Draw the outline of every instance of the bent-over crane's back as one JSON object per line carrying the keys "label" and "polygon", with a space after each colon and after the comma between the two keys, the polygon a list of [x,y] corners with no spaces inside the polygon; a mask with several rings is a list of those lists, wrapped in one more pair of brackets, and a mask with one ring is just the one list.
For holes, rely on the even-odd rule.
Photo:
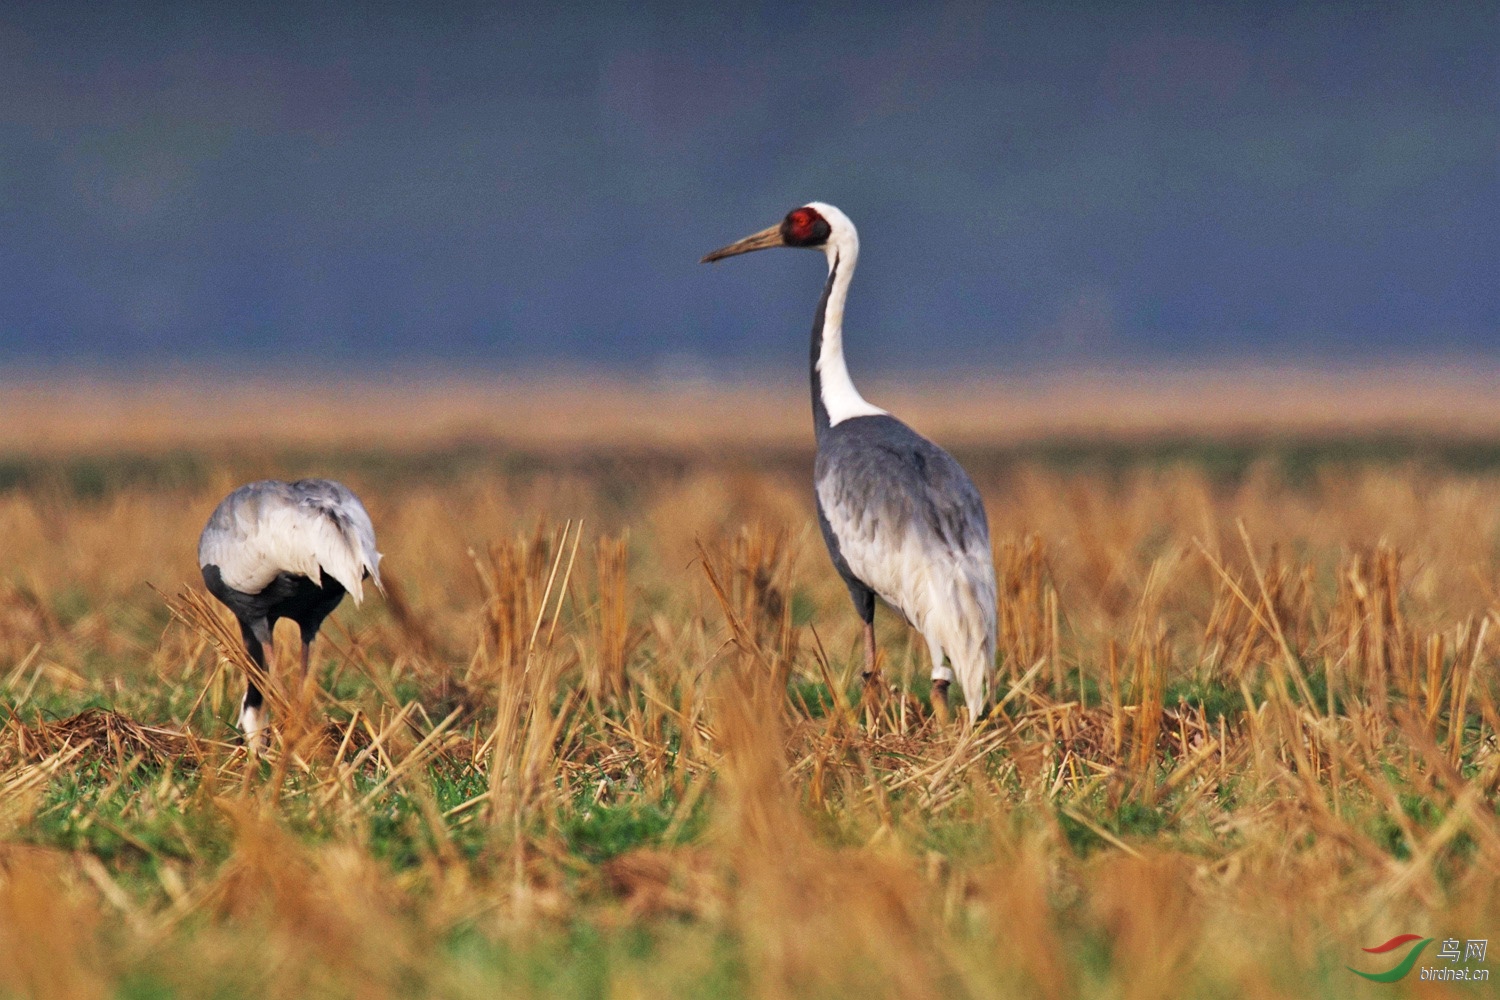
{"label": "bent-over crane's back", "polygon": [[[236,614],[249,655],[268,677],[274,673],[273,629],[277,619],[291,618],[301,631],[303,676],[309,671],[311,646],[324,619],[338,606],[347,591],[359,605],[363,597],[363,579],[367,576],[380,588],[379,561],[372,521],[359,499],[344,485],[327,480],[309,479],[289,483],[275,480],[258,481],[236,489],[216,507],[199,540],[199,564],[209,591]],[[240,725],[249,746],[259,747],[265,725],[263,693],[249,677],[240,715]]]}

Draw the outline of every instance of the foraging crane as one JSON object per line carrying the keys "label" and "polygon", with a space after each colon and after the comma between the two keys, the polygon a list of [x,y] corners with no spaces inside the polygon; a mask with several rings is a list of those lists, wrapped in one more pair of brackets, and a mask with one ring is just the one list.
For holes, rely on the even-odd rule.
{"label": "foraging crane", "polygon": [[996,586],[985,509],[971,478],[952,456],[861,396],[853,384],[844,359],[842,329],[844,309],[859,250],[858,234],[851,220],[834,206],[814,201],[789,213],[780,223],[706,255],[703,264],[772,246],[822,249],[828,262],[828,275],[812,327],[810,370],[813,416],[817,449],[814,478],[819,523],[832,560],[843,578],[864,625],[866,681],[876,674],[876,649],[873,624],[876,595],[904,615],[926,639],[932,659],[933,702],[945,705],[949,685],[956,675],[972,719],[977,721],[985,704],[994,663],[997,623]]}
{"label": "foraging crane", "polygon": [[[274,672],[273,628],[278,619],[289,618],[296,622],[301,632],[303,678],[309,673],[311,646],[324,619],[338,606],[347,591],[359,605],[363,598],[362,582],[367,575],[382,592],[373,524],[361,501],[344,485],[319,478],[290,482],[267,480],[250,483],[229,494],[213,512],[199,540],[199,563],[207,589],[237,616],[249,656],[269,678]],[[262,693],[250,676],[238,720],[248,746],[261,747],[265,718]]]}

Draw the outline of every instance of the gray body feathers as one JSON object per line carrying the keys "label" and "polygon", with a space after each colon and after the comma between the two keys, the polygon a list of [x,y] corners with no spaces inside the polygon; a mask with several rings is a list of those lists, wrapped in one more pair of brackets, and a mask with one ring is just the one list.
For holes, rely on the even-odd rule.
{"label": "gray body feathers", "polygon": [[380,588],[379,561],[372,522],[362,503],[346,486],[329,480],[307,479],[291,482],[265,480],[247,484],[228,495],[213,512],[199,540],[199,567],[217,566],[226,586],[251,595],[264,589],[280,573],[304,576],[319,584],[325,572],[340,583],[359,603],[362,599],[362,581],[366,573]]}
{"label": "gray body feathers", "polygon": [[900,612],[925,636],[932,651],[935,677],[946,678],[945,656],[958,680],[972,713],[979,713],[987,696],[996,643],[996,590],[987,519],[981,497],[969,476],[951,455],[891,416],[857,416],[832,425],[819,442],[814,479],[820,518],[831,555],[859,603],[858,585],[871,591]]}

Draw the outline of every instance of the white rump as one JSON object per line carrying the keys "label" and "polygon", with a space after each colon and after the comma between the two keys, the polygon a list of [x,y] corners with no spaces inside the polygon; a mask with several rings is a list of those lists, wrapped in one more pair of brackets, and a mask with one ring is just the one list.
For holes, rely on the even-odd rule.
{"label": "white rump", "polygon": [[321,585],[324,573],[340,583],[352,596],[357,606],[362,600],[362,580],[366,573],[381,588],[373,526],[366,510],[355,495],[340,484],[324,480],[304,480],[292,483],[269,480],[246,485],[228,496],[214,512],[200,540],[199,565],[217,565],[225,585],[245,594],[257,594],[281,572],[302,575]]}

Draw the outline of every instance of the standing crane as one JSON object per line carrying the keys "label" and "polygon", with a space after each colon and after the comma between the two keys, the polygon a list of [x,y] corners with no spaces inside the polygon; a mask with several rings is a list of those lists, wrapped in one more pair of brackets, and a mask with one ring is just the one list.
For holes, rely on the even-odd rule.
{"label": "standing crane", "polygon": [[[302,641],[302,677],[309,675],[312,643],[322,623],[349,592],[358,606],[362,602],[364,578],[369,577],[382,592],[373,523],[358,497],[344,485],[329,480],[306,479],[293,482],[267,480],[250,483],[230,493],[214,510],[200,538],[198,560],[207,589],[236,615],[249,656],[268,678],[274,675],[273,629],[279,618],[290,618],[298,624]],[[253,676],[249,678],[238,721],[247,743],[253,750],[262,747],[266,722],[263,696]]]}
{"label": "standing crane", "polygon": [[810,369],[813,418],[817,449],[813,479],[820,527],[834,565],[843,578],[864,625],[865,676],[867,683],[876,675],[875,596],[900,612],[925,638],[932,658],[933,703],[945,706],[949,685],[956,675],[972,719],[978,720],[986,702],[995,657],[997,621],[996,587],[986,514],[980,495],[967,473],[951,455],[861,396],[851,380],[844,358],[842,331],[844,307],[860,249],[856,228],[842,210],[814,201],[790,212],[782,222],[706,255],[703,264],[770,247],[820,248],[828,259],[828,275],[812,326]]}

